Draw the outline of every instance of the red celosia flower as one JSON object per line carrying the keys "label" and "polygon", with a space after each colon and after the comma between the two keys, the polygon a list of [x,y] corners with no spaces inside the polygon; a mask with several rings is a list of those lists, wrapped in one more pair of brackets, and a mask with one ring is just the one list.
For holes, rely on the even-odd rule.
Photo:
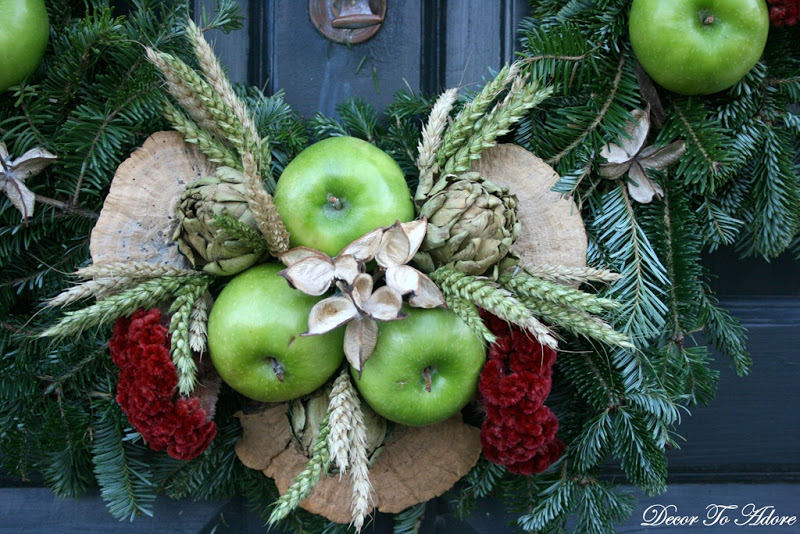
{"label": "red celosia flower", "polygon": [[769,8],[769,14],[771,23],[776,26],[785,26],[797,24],[800,19],[800,0],[768,0]]}
{"label": "red celosia flower", "polygon": [[558,421],[555,415],[544,403],[550,392],[552,381],[552,366],[556,358],[556,352],[539,344],[536,340],[493,315],[482,313],[483,321],[497,337],[497,341],[488,350],[488,360],[481,373],[479,381],[479,391],[485,403],[486,417],[481,429],[480,437],[483,453],[488,460],[503,465],[511,472],[529,475],[543,471],[563,454],[564,445],[557,437]]}
{"label": "red celosia flower", "polygon": [[[112,359],[120,369],[117,391],[117,401],[133,426],[154,450],[165,451],[176,459],[187,460],[194,458],[205,450],[216,435],[216,426],[212,420],[214,400],[204,403],[199,397],[185,398],[176,395],[178,376],[169,352],[169,337],[167,327],[162,324],[161,312],[157,309],[146,310],[138,310],[129,318],[121,318],[116,321],[109,345]],[[219,385],[217,381],[207,389],[208,394],[215,398]]]}

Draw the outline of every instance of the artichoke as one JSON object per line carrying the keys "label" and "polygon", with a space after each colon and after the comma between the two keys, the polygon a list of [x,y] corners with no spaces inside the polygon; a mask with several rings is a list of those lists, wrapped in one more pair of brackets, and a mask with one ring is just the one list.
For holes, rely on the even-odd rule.
{"label": "artichoke", "polygon": [[265,253],[231,234],[231,226],[258,231],[257,224],[249,208],[245,193],[244,176],[240,171],[227,167],[221,167],[216,170],[214,175],[202,178],[188,185],[177,207],[178,226],[173,237],[177,242],[180,250],[189,260],[195,268],[199,268],[208,273],[220,276],[229,276],[240,272],[255,264]]}
{"label": "artichoke", "polygon": [[420,216],[426,216],[428,220],[427,233],[415,260],[422,270],[430,272],[441,266],[446,265],[466,274],[479,275],[484,273],[504,258],[520,232],[520,224],[516,218],[517,200],[508,190],[482,178],[478,172],[468,172],[461,175],[446,177],[447,183],[434,188],[434,192],[425,201],[420,210]]}

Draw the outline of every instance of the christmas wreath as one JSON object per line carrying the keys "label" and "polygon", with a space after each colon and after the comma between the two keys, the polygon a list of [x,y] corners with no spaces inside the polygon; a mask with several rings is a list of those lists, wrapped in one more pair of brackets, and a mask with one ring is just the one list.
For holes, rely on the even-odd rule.
{"label": "christmas wreath", "polygon": [[[50,3],[51,43],[37,74],[15,81],[0,106],[3,241],[0,428],[0,467],[22,478],[38,473],[57,495],[75,496],[98,484],[111,514],[121,519],[149,513],[156,495],[202,498],[244,495],[270,524],[300,531],[361,530],[374,510],[396,514],[400,523],[417,521],[427,500],[449,491],[458,512],[466,515],[479,498],[499,494],[527,531],[562,530],[573,515],[578,532],[606,532],[634,511],[634,499],[606,476],[609,458],[627,481],[648,494],[666,490],[667,456],[682,410],[712,400],[717,377],[709,365],[709,345],[730,356],[736,373],[748,373],[744,328],[717,303],[700,260],[703,252],[725,244],[769,259],[796,245],[800,229],[799,118],[790,107],[800,100],[800,45],[793,2],[749,0],[760,20],[757,62],[722,90],[678,79],[681,95],[648,62],[634,27],[658,2],[619,0],[572,3],[536,1],[521,28],[521,53],[472,95],[452,89],[433,96],[400,91],[382,118],[359,98],[340,103],[337,118],[299,119],[279,95],[230,84],[203,31],[235,28],[236,3],[221,2],[214,19],[195,26],[181,2],[135,2],[125,17],[106,7]],[[714,25],[714,14],[703,13],[698,25]]]}

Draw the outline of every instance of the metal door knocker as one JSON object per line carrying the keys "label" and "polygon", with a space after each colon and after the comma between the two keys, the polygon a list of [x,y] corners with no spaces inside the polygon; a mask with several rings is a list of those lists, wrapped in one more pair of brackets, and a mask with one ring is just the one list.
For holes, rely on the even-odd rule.
{"label": "metal door knocker", "polygon": [[361,43],[369,39],[377,33],[385,19],[387,7],[387,0],[309,0],[309,10],[311,19],[316,28],[327,38],[339,43],[356,44]]}

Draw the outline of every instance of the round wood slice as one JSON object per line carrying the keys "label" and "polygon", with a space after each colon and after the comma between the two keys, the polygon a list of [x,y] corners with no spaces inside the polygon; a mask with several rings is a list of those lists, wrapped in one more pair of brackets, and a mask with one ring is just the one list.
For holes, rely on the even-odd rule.
{"label": "round wood slice", "polygon": [[473,168],[485,178],[501,186],[508,186],[511,193],[516,194],[518,201],[518,219],[521,223],[521,234],[510,250],[520,257],[520,264],[557,265],[572,267],[585,267],[588,241],[581,215],[575,203],[550,189],[559,179],[558,174],[541,159],[518,145],[500,144],[483,152],[481,158],[473,163]]}
{"label": "round wood slice", "polygon": [[177,222],[175,207],[187,184],[199,178],[212,174],[216,167],[192,145],[186,143],[178,131],[155,132],[126,160],[117,169],[97,223],[91,234],[90,243],[90,253],[95,264],[140,261],[186,268],[192,268],[187,259],[181,254],[172,238]]}
{"label": "round wood slice", "polygon": [[[462,423],[460,415],[437,424],[423,427],[397,426],[386,441],[370,469],[369,474],[374,493],[373,509],[388,513],[397,513],[411,506],[443,494],[474,467],[480,455],[479,429]],[[274,479],[281,494],[285,493],[295,478],[306,466],[308,459],[291,435],[285,404],[268,406],[264,411],[250,414],[240,412],[235,415],[241,420],[243,435],[235,448],[238,458],[249,467],[262,470],[265,475]],[[324,476],[300,506],[310,512],[321,515],[334,522],[346,524],[351,521],[351,502],[352,488],[347,474]]]}

